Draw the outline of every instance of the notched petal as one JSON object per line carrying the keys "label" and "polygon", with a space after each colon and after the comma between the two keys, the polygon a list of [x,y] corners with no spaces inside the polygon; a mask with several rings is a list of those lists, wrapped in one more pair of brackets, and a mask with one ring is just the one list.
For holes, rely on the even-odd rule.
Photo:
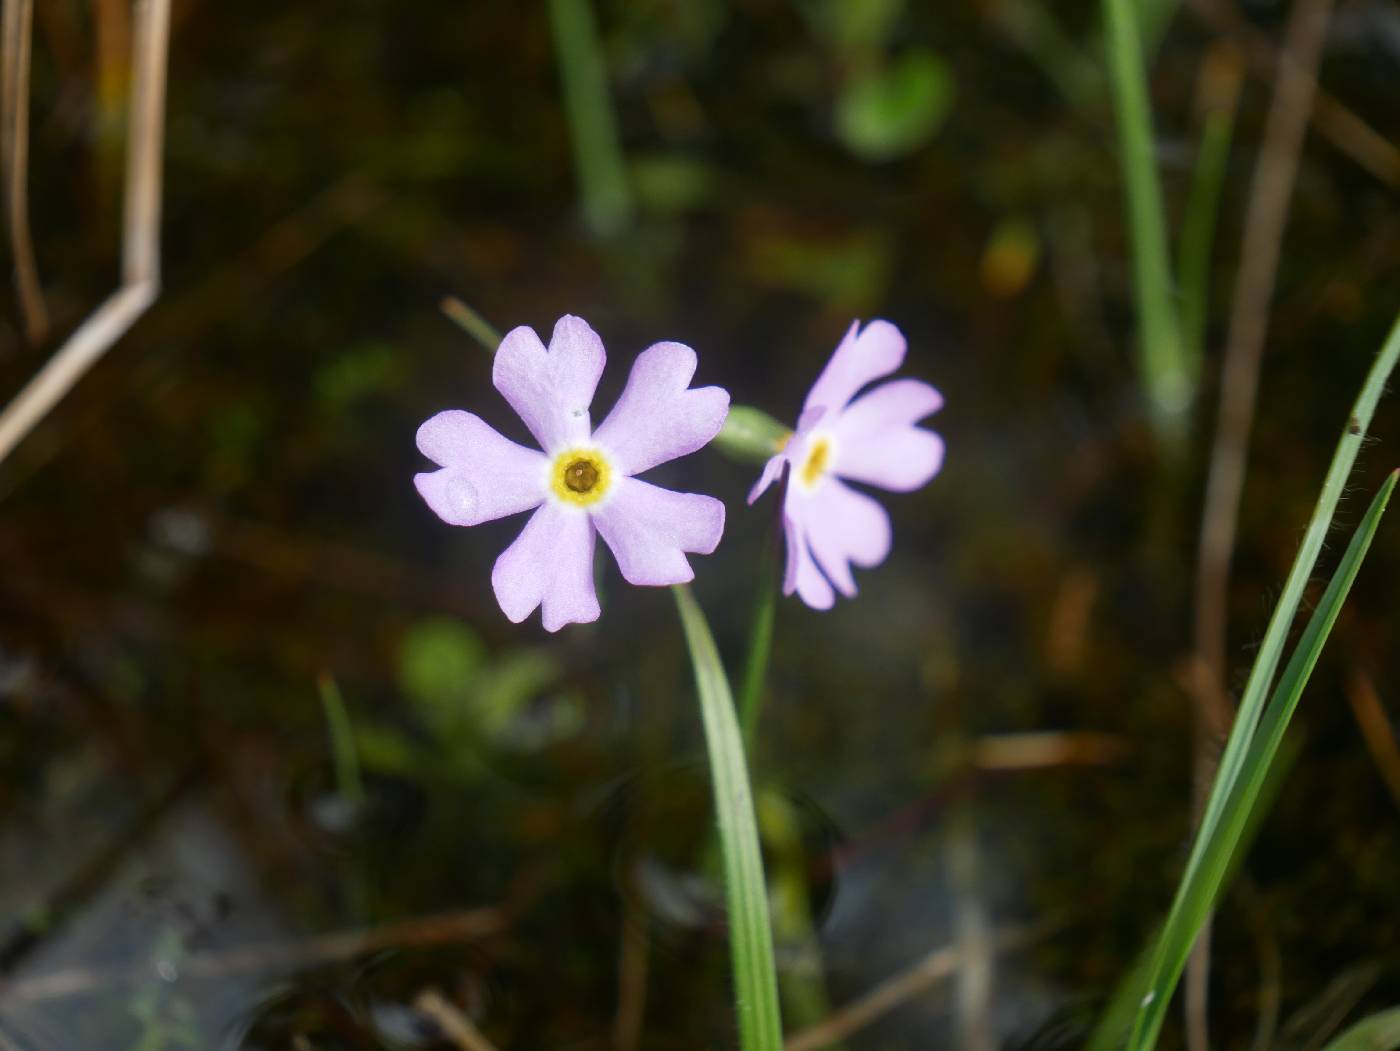
{"label": "notched petal", "polygon": [[547,351],[531,328],[522,325],[506,334],[495,356],[493,364],[493,383],[525,423],[545,451],[552,453],[569,444],[587,439],[590,429],[589,409],[606,359],[601,339],[582,318],[566,315],[557,322]]}
{"label": "notched petal", "polygon": [[804,524],[790,515],[784,514],[783,522],[787,551],[787,561],[783,589],[785,595],[796,593],[801,600],[812,609],[823,611],[831,609],[835,600],[834,591],[818,567],[808,547]]}
{"label": "notched petal", "polygon": [[544,499],[543,484],[544,457],[539,452],[520,446],[501,435],[474,414],[450,409],[427,420],[417,431],[417,446],[425,456],[442,466],[441,470],[415,475],[415,486],[433,511],[448,524],[470,526],[537,507]]}
{"label": "notched petal", "polygon": [[689,582],[694,575],[685,554],[709,554],[715,550],[723,534],[725,511],[723,503],[709,496],[671,491],[631,477],[620,481],[617,492],[593,516],[594,523],[613,554],[624,577],[631,585],[662,586]]}
{"label": "notched petal", "polygon": [[893,372],[902,364],[906,350],[906,341],[899,329],[889,322],[877,318],[861,329],[855,321],[813,386],[804,403],[804,410],[820,406],[833,413],[841,411],[864,386]]}
{"label": "notched petal", "polygon": [[536,608],[541,608],[543,625],[551,633],[570,623],[584,623],[596,620],[600,613],[593,578],[594,529],[584,513],[547,504],[535,512],[519,536],[496,561],[492,574],[492,585],[503,612],[515,624],[525,620]]}
{"label": "notched petal", "polygon": [[635,475],[659,464],[695,452],[713,439],[723,425],[729,406],[729,392],[717,387],[688,388],[698,364],[694,350],[683,344],[664,341],[645,350],[635,360],[625,388],[611,412],[595,432],[594,439],[614,456],[622,472]]}

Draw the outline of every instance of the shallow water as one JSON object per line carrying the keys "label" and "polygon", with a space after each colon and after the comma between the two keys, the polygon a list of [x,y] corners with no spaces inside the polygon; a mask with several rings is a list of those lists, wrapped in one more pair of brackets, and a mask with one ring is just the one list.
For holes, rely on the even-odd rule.
{"label": "shallow water", "polygon": [[[847,1039],[847,1048],[1077,1047],[1169,901],[1188,841],[1193,709],[1185,688],[1197,530],[1224,315],[1268,89],[1248,82],[1222,212],[1202,413],[1174,455],[1155,446],[1134,374],[1128,265],[1107,96],[1070,103],[983,7],[903,11],[878,46],[785,2],[604,5],[602,23],[638,215],[622,234],[598,239],[581,222],[546,10],[506,4],[176,4],[166,162],[164,291],[156,306],[0,469],[0,1035],[25,1049],[447,1047],[422,995],[436,989],[500,1048],[733,1047],[725,933],[712,880],[709,801],[697,707],[669,595],[627,587],[602,559],[603,619],[553,635],[503,619],[488,588],[490,566],[519,523],[449,529],[413,493],[416,425],[441,408],[468,407],[515,435],[482,351],[437,311],[443,294],[461,295],[501,328],[582,313],[612,353],[598,405],[610,404],[632,355],[656,339],[685,340],[701,353],[698,378],[787,419],[852,317],[888,316],[910,337],[907,371],[941,388],[948,466],[925,491],[889,498],[897,546],[853,600],[824,615],[783,602],[755,763],[775,874],[806,892],[814,927],[779,939],[791,1031],[949,945],[966,963]],[[1212,1021],[1219,1046],[1245,1046],[1277,998],[1276,1047],[1308,1047],[1341,1021],[1400,998],[1400,818],[1352,717],[1346,689],[1362,673],[1396,713],[1400,531],[1382,531],[1299,711],[1296,758],[1216,925]],[[1306,149],[1280,277],[1232,584],[1231,673],[1241,685],[1355,390],[1400,301],[1400,215],[1388,190],[1315,135]],[[60,334],[109,290],[118,257],[120,92],[95,90],[95,23],[66,4],[38,5],[31,183],[40,272]],[[878,163],[856,156],[832,129],[840,85],[876,53],[940,55],[957,85],[947,122],[908,155]],[[738,669],[771,503],[743,509],[753,471],[704,452],[654,476],[726,500],[730,527],[695,585],[732,667]],[[1391,9],[1363,2],[1338,13],[1322,83],[1393,140],[1400,132]],[[1157,59],[1160,150],[1174,209],[1185,194],[1195,136],[1191,98],[1207,30],[1179,14]],[[340,686],[365,774],[361,801],[337,789],[317,677]],[[1400,408],[1384,402],[1343,519],[1353,524],[1394,458]],[[15,391],[54,345],[26,349],[11,300],[0,335],[0,382]],[[1092,5],[1063,14],[1093,67]],[[1029,928],[1028,943],[979,953],[985,939]],[[1249,14],[1276,36],[1276,12]]]}

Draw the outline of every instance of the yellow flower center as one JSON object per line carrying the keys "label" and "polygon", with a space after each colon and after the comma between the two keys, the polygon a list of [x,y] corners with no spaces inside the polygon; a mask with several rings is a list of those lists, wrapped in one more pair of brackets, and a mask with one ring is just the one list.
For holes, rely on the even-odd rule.
{"label": "yellow flower center", "polygon": [[823,436],[814,440],[800,473],[802,481],[807,488],[813,487],[827,471],[831,450],[830,441]]}
{"label": "yellow flower center", "polygon": [[606,495],[612,485],[613,475],[611,466],[603,455],[596,449],[569,449],[556,456],[551,472],[550,487],[555,496],[566,503],[581,507],[586,507],[596,503]]}

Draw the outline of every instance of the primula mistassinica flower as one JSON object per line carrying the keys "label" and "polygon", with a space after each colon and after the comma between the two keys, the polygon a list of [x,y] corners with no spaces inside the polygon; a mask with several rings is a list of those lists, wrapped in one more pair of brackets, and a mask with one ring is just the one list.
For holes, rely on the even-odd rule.
{"label": "primula mistassinica flower", "polygon": [[547,350],[531,327],[519,326],[504,337],[494,358],[493,383],[544,450],[529,449],[504,437],[474,414],[458,410],[443,411],[426,421],[417,432],[417,448],[442,469],[415,475],[415,485],[431,509],[448,524],[468,526],[535,509],[521,534],[496,560],[491,581],[500,606],[511,622],[521,622],[539,607],[546,630],[597,619],[600,612],[592,577],[595,536],[601,534],[626,580],[635,585],[660,586],[689,582],[694,576],[685,554],[711,554],[722,536],[725,512],[718,498],[663,489],[633,476],[701,448],[717,434],[728,412],[729,394],[719,387],[688,388],[697,365],[695,352],[681,343],[659,342],[638,355],[617,405],[594,431],[589,410],[606,358],[601,339],[582,318],[566,315],[557,321]]}
{"label": "primula mistassinica flower", "polygon": [[807,395],[797,429],[767,464],[747,500],[751,505],[787,469],[788,475],[782,516],[787,552],[783,594],[797,593],[808,606],[824,611],[834,605],[835,591],[852,598],[857,590],[851,566],[870,568],[883,562],[892,547],[889,515],[873,498],[844,484],[848,480],[902,493],[918,489],[931,480],[943,464],[944,444],[939,435],[914,425],[941,407],[943,398],[933,386],[915,379],[895,379],[860,393],[867,385],[899,369],[906,352],[906,339],[892,323],[876,319],[863,328],[855,321]]}

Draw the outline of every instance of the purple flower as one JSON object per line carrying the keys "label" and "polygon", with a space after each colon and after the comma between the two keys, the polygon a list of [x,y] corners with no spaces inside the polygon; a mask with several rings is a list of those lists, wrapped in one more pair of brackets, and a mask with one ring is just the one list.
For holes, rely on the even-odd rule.
{"label": "purple flower", "polygon": [[622,395],[598,429],[591,429],[589,409],[607,356],[599,337],[583,319],[566,315],[557,322],[547,351],[530,327],[517,327],[504,337],[494,359],[493,382],[545,451],[530,449],[509,441],[471,412],[443,411],[425,422],[417,433],[418,449],[442,468],[415,476],[415,485],[431,509],[448,524],[470,526],[535,508],[520,536],[497,558],[492,574],[492,586],[505,616],[518,624],[540,606],[546,630],[597,619],[600,612],[593,581],[594,536],[600,532],[629,584],[657,586],[684,583],[694,578],[685,553],[711,554],[723,534],[724,504],[712,497],[666,490],[633,477],[657,465],[700,449],[716,435],[728,413],[729,393],[718,387],[687,389],[696,368],[696,353],[680,343],[656,343],[637,357]]}
{"label": "purple flower", "polygon": [[810,608],[825,610],[834,606],[834,588],[849,598],[857,593],[851,566],[874,567],[887,557],[892,542],[888,514],[874,499],[844,484],[849,480],[902,493],[925,485],[941,468],[945,447],[940,436],[914,425],[941,407],[943,397],[929,384],[913,379],[892,380],[855,396],[868,384],[897,370],[905,357],[906,340],[890,322],[874,320],[863,329],[855,321],[806,398],[797,429],[778,454],[771,458],[749,496],[750,505],[789,468],[782,518],[788,551],[783,594],[797,593]]}

